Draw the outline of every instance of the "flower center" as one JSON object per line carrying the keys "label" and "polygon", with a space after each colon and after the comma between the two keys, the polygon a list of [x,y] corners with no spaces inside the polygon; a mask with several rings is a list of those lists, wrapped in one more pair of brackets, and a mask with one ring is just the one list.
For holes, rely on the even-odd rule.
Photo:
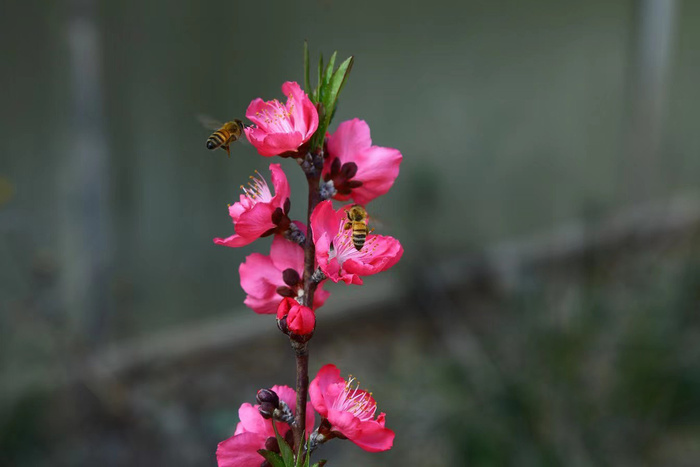
{"label": "flower center", "polygon": [[250,180],[247,187],[241,186],[241,188],[249,200],[254,204],[261,202],[269,202],[272,200],[273,196],[265,180],[256,169],[255,174],[257,176],[250,176]]}
{"label": "flower center", "polygon": [[344,229],[346,221],[346,219],[341,219],[337,233],[332,242],[331,248],[329,252],[329,260],[336,258],[341,266],[347,259],[357,259],[362,260],[371,257],[376,248],[375,241],[376,237],[368,235],[362,248],[358,251],[353,242],[353,232],[352,228]]}
{"label": "flower center", "polygon": [[266,123],[268,132],[277,133],[288,133],[294,131],[294,128],[291,119],[292,112],[294,107],[294,100],[292,95],[290,93],[286,106],[276,99],[266,102],[264,108],[260,111],[256,112],[256,116],[261,119]]}
{"label": "flower center", "polygon": [[351,413],[362,421],[373,420],[376,410],[376,401],[373,399],[372,394],[359,388],[360,384],[351,374],[346,382],[344,390],[339,395],[333,405],[334,409]]}

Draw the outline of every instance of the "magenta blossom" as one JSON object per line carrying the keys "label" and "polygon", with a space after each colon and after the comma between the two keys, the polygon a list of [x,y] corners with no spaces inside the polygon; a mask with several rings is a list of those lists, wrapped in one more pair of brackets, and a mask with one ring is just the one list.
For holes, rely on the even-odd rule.
{"label": "magenta blossom", "polygon": [[[275,434],[271,419],[263,419],[258,410],[259,405],[254,406],[249,403],[243,403],[239,410],[240,421],[237,426],[234,435],[226,440],[219,443],[216,454],[219,467],[259,467],[265,460],[257,451],[261,449],[266,449],[266,443],[270,438],[275,439]],[[273,386],[272,390],[278,395],[280,400],[285,402],[294,413],[296,402],[296,392],[288,386]],[[311,407],[307,405],[306,418],[306,430],[309,435],[313,430],[315,413]],[[284,438],[290,428],[288,424],[281,422],[275,422],[279,434]]]}
{"label": "magenta blossom", "polygon": [[385,413],[381,413],[375,418],[377,407],[376,402],[370,393],[359,388],[359,384],[351,377],[346,381],[340,375],[339,369],[331,364],[321,367],[315,379],[310,383],[309,393],[313,407],[320,414],[323,419],[327,419],[331,426],[330,432],[342,435],[366,451],[373,452],[386,451],[392,447],[395,435],[393,431],[385,427]]}
{"label": "magenta blossom", "polygon": [[313,136],[318,127],[318,114],[315,107],[306,94],[296,82],[285,82],[282,86],[282,91],[287,98],[287,104],[282,104],[279,100],[264,101],[260,98],[253,99],[246,112],[246,117],[256,125],[244,129],[246,136],[262,156],[270,157],[296,151]]}
{"label": "magenta blossom", "polygon": [[363,284],[361,276],[371,275],[388,269],[398,262],[403,253],[403,249],[399,241],[391,237],[371,234],[367,235],[364,245],[359,251],[355,248],[352,239],[352,229],[343,229],[347,220],[346,213],[348,205],[336,211],[332,208],[331,200],[320,202],[311,215],[311,222],[317,263],[327,277],[334,282],[342,281],[348,284]]}
{"label": "magenta blossom", "polygon": [[256,171],[257,177],[252,177],[247,187],[240,186],[243,190],[239,201],[229,206],[229,214],[235,225],[236,234],[226,238],[215,238],[214,243],[231,247],[239,247],[249,244],[258,238],[277,231],[281,233],[289,227],[287,215],[290,205],[289,201],[290,189],[286,176],[279,164],[270,164],[271,177],[275,193],[273,196],[265,179]]}
{"label": "magenta blossom", "polygon": [[399,166],[402,160],[402,154],[396,149],[376,146],[372,145],[369,127],[365,121],[357,119],[341,122],[336,131],[328,137],[327,146],[327,157],[322,174],[326,184],[333,182],[334,198],[343,201],[353,198],[356,203],[364,205],[375,198],[388,192],[399,173]]}
{"label": "magenta blossom", "polygon": [[[255,252],[249,255],[239,268],[242,287],[247,294],[244,303],[256,313],[265,314],[271,314],[276,313],[280,301],[285,297],[300,297],[304,294],[301,282],[304,265],[304,251],[302,247],[280,236],[275,236],[272,243],[269,257]],[[314,296],[314,309],[320,308],[331,293],[322,289],[322,282],[317,289]]]}
{"label": "magenta blossom", "polygon": [[277,317],[278,321],[287,318],[286,323],[288,329],[293,333],[301,336],[305,336],[313,333],[315,326],[315,314],[313,310],[300,304],[294,298],[285,297],[280,303],[277,310]]}

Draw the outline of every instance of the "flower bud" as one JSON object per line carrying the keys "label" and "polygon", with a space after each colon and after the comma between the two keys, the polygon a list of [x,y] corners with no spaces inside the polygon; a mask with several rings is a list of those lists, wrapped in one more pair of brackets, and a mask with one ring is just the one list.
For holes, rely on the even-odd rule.
{"label": "flower bud", "polygon": [[290,331],[295,334],[300,335],[307,335],[312,333],[315,328],[315,313],[308,307],[297,304],[290,309],[287,318],[287,324]]}
{"label": "flower bud", "polygon": [[256,395],[256,399],[259,404],[267,402],[273,404],[276,409],[279,404],[279,398],[276,392],[271,389],[260,389]]}
{"label": "flower bud", "polygon": [[269,402],[262,402],[258,408],[258,410],[260,414],[263,418],[268,419],[272,418],[274,412],[277,407],[277,406]]}
{"label": "flower bud", "polygon": [[280,451],[279,443],[275,437],[270,437],[265,441],[265,445],[264,445],[266,450],[274,452],[279,453]]}
{"label": "flower bud", "polygon": [[278,305],[277,314],[277,319],[280,320],[286,316],[287,316],[293,306],[298,306],[298,302],[294,299],[289,297],[285,297]]}

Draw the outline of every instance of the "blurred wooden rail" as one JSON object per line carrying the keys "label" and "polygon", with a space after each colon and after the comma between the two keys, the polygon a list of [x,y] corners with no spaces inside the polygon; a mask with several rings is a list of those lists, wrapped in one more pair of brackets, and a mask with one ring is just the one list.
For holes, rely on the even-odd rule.
{"label": "blurred wooden rail", "polygon": [[[592,223],[574,222],[548,233],[516,241],[500,243],[478,255],[457,256],[440,262],[427,271],[423,271],[419,280],[428,287],[454,288],[463,286],[485,274],[506,286],[525,268],[562,261],[575,260],[585,254],[636,245],[649,244],[678,235],[693,234],[700,228],[700,200],[696,197],[681,197],[668,202],[645,206],[627,211],[603,221]],[[109,347],[84,361],[73,363],[68,371],[38,371],[2,378],[4,388],[2,397],[7,402],[11,402],[28,390],[70,385],[78,381],[93,380],[115,381],[132,373],[155,366],[162,367],[242,348],[249,343],[269,338],[279,331],[271,324],[272,318],[259,316],[246,311],[239,313],[223,313],[207,322],[186,325]],[[323,320],[341,326],[365,313],[381,313],[403,300],[407,286],[400,284],[396,275],[386,274],[367,281],[361,293],[341,287],[335,288],[333,304],[320,310]],[[352,294],[352,301],[341,299]]]}

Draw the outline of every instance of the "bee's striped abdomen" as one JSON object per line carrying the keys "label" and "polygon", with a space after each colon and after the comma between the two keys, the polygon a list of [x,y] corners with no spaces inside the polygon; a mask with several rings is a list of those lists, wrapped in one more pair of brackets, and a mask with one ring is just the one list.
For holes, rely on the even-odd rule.
{"label": "bee's striped abdomen", "polygon": [[352,238],[353,244],[358,251],[362,249],[363,245],[364,245],[367,234],[367,227],[365,223],[361,222],[355,222],[353,226],[353,231]]}
{"label": "bee's striped abdomen", "polygon": [[218,148],[229,138],[220,130],[218,130],[211,134],[211,135],[208,139],[206,145],[207,149],[213,150]]}

